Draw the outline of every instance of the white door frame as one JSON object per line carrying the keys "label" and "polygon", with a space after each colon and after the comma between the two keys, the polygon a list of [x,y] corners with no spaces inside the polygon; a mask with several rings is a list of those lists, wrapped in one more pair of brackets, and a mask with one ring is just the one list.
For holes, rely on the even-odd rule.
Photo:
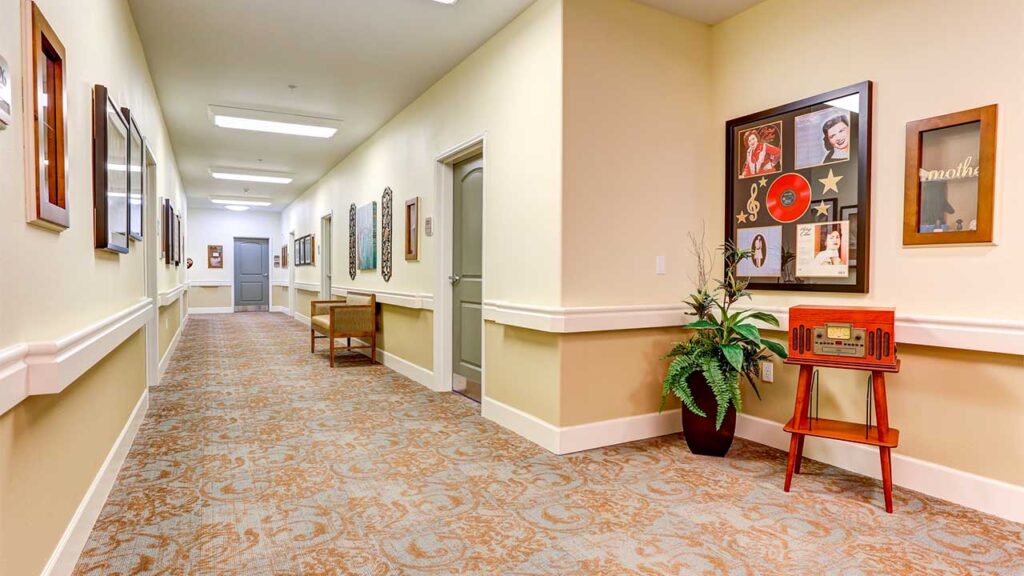
{"label": "white door frame", "polygon": [[[319,244],[321,283],[320,299],[324,300],[328,300],[332,299],[332,264],[331,260],[332,256],[333,230],[333,210],[330,210],[320,216],[320,232],[321,240]],[[324,222],[329,219],[330,224]],[[326,230],[329,225],[330,229]]]}
{"label": "white door frame", "polygon": [[292,253],[295,241],[295,230],[288,231],[288,250],[289,254],[288,277],[288,304],[287,315],[294,317],[295,268],[294,263],[295,254]]}
{"label": "white door frame", "polygon": [[146,324],[146,364],[147,386],[153,386],[159,383],[159,294],[157,277],[159,254],[159,246],[157,242],[157,222],[158,206],[157,183],[159,179],[156,174],[157,168],[153,154],[149,148],[148,143],[144,141],[143,146],[146,162],[144,177],[144,203],[143,252],[145,275],[145,295],[153,304],[153,313]]}
{"label": "white door frame", "polygon": [[[488,261],[486,236],[487,232],[486,205],[488,175],[486,145],[487,134],[485,132],[439,154],[435,159],[435,201],[433,233],[436,238],[436,262],[434,296],[434,325],[433,330],[435,391],[452,392],[452,340],[453,336],[452,315],[452,287],[448,279],[452,273],[453,225],[453,206],[454,164],[478,154],[483,154],[482,228],[484,232],[481,245],[483,279],[481,289],[482,300],[486,300],[487,265]],[[481,314],[481,344],[483,348],[481,356],[481,398],[486,397],[486,340],[484,330],[484,322]]]}

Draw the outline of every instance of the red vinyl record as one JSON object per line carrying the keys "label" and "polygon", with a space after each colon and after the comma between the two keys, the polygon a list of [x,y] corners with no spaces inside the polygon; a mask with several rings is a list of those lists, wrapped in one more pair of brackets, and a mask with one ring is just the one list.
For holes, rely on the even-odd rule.
{"label": "red vinyl record", "polygon": [[766,198],[766,206],[769,213],[774,219],[782,223],[788,223],[796,221],[806,213],[811,204],[811,188],[807,180],[798,173],[787,173],[777,178],[769,188]]}

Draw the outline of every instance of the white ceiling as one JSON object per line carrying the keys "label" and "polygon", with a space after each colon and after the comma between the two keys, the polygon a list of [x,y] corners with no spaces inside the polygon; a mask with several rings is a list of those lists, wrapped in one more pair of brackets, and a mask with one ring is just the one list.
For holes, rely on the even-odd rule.
{"label": "white ceiling", "polygon": [[[272,196],[274,203],[270,210],[280,210],[422,92],[523,11],[534,0],[462,0],[453,7],[427,0],[129,0],[167,123],[180,170],[192,207],[209,207],[209,195],[241,195],[246,186],[251,196]],[[216,128],[208,117],[209,104],[282,111],[342,119],[341,130],[330,140]],[[208,174],[211,166],[293,172],[296,180],[288,186],[217,181]]]}
{"label": "white ceiling", "polygon": [[745,10],[763,1],[764,0],[635,0],[641,3],[673,13],[696,21],[711,25],[716,24]]}
{"label": "white ceiling", "polygon": [[[534,0],[461,0],[454,7],[427,0],[129,0],[167,123],[183,181],[193,207],[211,207],[210,195],[240,196],[247,187],[249,195],[273,198],[272,210],[281,210],[410,102],[529,6]],[[340,132],[328,140],[216,128],[207,114],[210,105],[272,110],[344,120]],[[743,10],[761,0],[637,0],[711,25]],[[288,185],[215,181],[208,172],[214,166],[295,173],[295,180]]]}

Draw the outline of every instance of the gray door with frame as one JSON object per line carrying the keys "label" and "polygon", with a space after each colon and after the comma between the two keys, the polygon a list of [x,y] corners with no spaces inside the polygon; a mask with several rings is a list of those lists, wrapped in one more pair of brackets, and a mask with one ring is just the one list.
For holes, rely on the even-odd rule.
{"label": "gray door with frame", "polygon": [[269,243],[267,239],[234,238],[234,306],[236,311],[269,311]]}
{"label": "gray door with frame", "polygon": [[453,288],[453,390],[480,402],[481,398],[482,366],[482,219],[483,197],[483,156],[477,156],[456,164],[453,168],[453,270],[451,281]]}

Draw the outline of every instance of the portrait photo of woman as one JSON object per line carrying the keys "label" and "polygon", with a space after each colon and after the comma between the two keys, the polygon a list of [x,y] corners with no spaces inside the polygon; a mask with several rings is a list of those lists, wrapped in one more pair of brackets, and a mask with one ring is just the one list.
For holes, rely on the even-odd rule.
{"label": "portrait photo of woman", "polygon": [[775,123],[740,131],[738,144],[740,160],[740,167],[739,178],[746,178],[776,173],[782,171],[781,122]]}
{"label": "portrait photo of woman", "polygon": [[754,238],[751,247],[751,261],[756,268],[760,268],[764,265],[766,257],[766,244],[764,236],[758,233]]}
{"label": "portrait photo of woman", "polygon": [[798,116],[794,119],[795,131],[795,164],[797,169],[807,168],[850,160],[854,134],[851,124],[851,111],[839,108],[829,107]]}
{"label": "portrait photo of woman", "polygon": [[846,263],[841,251],[843,246],[843,236],[842,227],[837,224],[819,229],[819,249],[815,255],[815,264],[822,266],[831,266],[842,265]]}

